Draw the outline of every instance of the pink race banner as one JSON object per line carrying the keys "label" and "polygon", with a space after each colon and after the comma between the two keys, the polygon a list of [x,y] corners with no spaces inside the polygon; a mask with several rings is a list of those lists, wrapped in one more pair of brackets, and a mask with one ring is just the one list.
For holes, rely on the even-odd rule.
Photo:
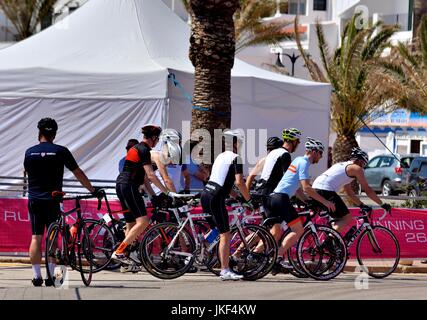
{"label": "pink race banner", "polygon": [[[410,209],[400,208],[392,208],[392,215],[384,214],[384,210],[376,210],[373,216],[373,224],[383,226],[389,228],[395,235],[399,241],[402,258],[427,258],[427,210]],[[27,205],[27,199],[5,198],[0,198],[0,253],[9,253],[11,254],[28,252],[28,248],[31,240],[31,225]],[[89,218],[100,219],[107,211],[104,202],[100,211],[96,209],[98,202],[95,200],[83,200],[81,204],[83,216]],[[119,201],[109,201],[112,211],[117,211],[121,210]],[[67,201],[63,203],[65,211],[73,209],[74,201]],[[355,257],[354,252],[357,242],[357,238],[350,250],[351,257]],[[355,218],[358,213],[358,208],[352,208],[351,211]],[[200,208],[196,208],[195,212],[201,212]],[[358,226],[362,221],[355,221]]]}

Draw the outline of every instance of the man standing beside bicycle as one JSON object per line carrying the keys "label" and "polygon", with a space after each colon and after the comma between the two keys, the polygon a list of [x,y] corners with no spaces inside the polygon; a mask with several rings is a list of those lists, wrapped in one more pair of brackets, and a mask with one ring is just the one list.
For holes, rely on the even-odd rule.
{"label": "man standing beside bicycle", "polygon": [[365,178],[364,169],[367,164],[369,159],[367,153],[357,147],[352,149],[349,161],[337,163],[315,179],[313,187],[321,196],[335,204],[335,210],[329,210],[330,217],[338,220],[331,225],[336,231],[341,232],[352,221],[352,217],[346,205],[337,192],[342,188],[353,203],[362,209],[373,210],[367,206],[359,199],[351,188],[351,184],[355,179],[361,185],[362,189],[366,191],[367,196],[387,211],[391,211],[391,207],[388,203],[383,203],[373,190],[369,186]]}
{"label": "man standing beside bicycle", "polygon": [[[54,222],[58,219],[60,212],[60,207],[59,202],[53,200],[52,195],[52,191],[61,191],[63,183],[64,166],[68,168],[82,185],[92,193],[96,191],[85,174],[79,167],[70,151],[65,147],[53,143],[59,126],[53,118],[43,118],[38,123],[37,127],[39,131],[38,139],[40,143],[26,150],[24,164],[24,168],[28,175],[28,189],[29,193],[28,206],[32,229],[32,238],[29,251],[34,277],[31,282],[35,286],[40,286],[44,283],[41,274],[41,261],[42,257],[41,248],[41,240],[43,236],[45,227],[48,228],[50,224]],[[45,280],[45,286],[53,286],[53,282],[48,276]],[[49,265],[51,275],[55,267],[53,260]]]}

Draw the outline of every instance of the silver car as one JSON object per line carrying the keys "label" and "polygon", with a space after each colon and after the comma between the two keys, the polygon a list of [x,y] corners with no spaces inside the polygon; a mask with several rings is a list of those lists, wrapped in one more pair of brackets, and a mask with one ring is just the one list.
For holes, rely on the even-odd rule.
{"label": "silver car", "polygon": [[406,155],[400,157],[400,162],[394,157],[391,155],[380,155],[371,159],[365,169],[365,176],[369,185],[374,191],[379,192],[385,196],[394,195],[405,192],[402,188],[402,179],[405,175],[405,171],[407,171],[416,155]]}

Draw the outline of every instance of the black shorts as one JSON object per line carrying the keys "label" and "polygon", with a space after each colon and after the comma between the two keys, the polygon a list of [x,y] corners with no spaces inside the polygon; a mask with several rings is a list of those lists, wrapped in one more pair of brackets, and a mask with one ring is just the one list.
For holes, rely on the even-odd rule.
{"label": "black shorts", "polygon": [[51,200],[28,200],[28,207],[32,229],[32,235],[44,235],[44,229],[49,227],[51,223],[55,222],[59,218],[60,214],[60,207],[59,202]]}
{"label": "black shorts", "polygon": [[333,203],[334,203],[336,210],[333,212],[329,212],[329,214],[332,218],[337,219],[338,219],[342,218],[350,213],[347,207],[340,196],[335,192],[326,190],[315,189],[317,193],[327,200]]}
{"label": "black shorts", "polygon": [[212,193],[203,190],[201,197],[201,201],[203,212],[212,215],[212,217],[207,219],[207,220],[211,227],[215,227],[216,226],[221,234],[230,231],[229,222],[228,212],[226,209],[225,201],[225,197],[220,194],[213,195]]}
{"label": "black shorts", "polygon": [[125,221],[128,223],[132,223],[136,221],[136,218],[143,217],[147,215],[145,204],[143,197],[138,190],[138,186],[134,184],[127,184],[117,183],[116,188],[117,195],[119,199],[123,210],[129,210],[128,212],[124,212]]}
{"label": "black shorts", "polygon": [[262,201],[262,206],[263,204],[265,214],[267,218],[273,217],[273,214],[271,213],[270,204],[270,195],[273,190],[271,188],[267,188],[267,187],[259,190],[259,192],[262,196],[263,194]]}
{"label": "black shorts", "polygon": [[290,199],[288,195],[283,193],[271,193],[269,202],[271,215],[270,217],[277,217],[283,219],[287,223],[289,227],[292,227],[295,223],[299,222],[303,223],[303,219],[298,214],[295,208],[291,205]]}

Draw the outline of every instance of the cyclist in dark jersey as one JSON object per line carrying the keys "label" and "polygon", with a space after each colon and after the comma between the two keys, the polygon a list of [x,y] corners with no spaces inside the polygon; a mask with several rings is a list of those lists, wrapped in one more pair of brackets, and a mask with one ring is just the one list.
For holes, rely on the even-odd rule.
{"label": "cyclist in dark jersey", "polygon": [[[64,166],[72,172],[82,185],[88,189],[92,193],[96,191],[85,174],[79,167],[70,151],[65,147],[53,143],[58,129],[58,126],[55,120],[50,118],[43,118],[38,122],[39,136],[38,138],[40,143],[26,150],[25,154],[24,167],[28,175],[28,188],[29,192],[28,201],[28,206],[32,229],[32,238],[29,250],[29,253],[34,275],[32,282],[34,286],[41,286],[43,282],[40,268],[42,255],[41,250],[41,240],[44,233],[44,229],[49,227],[51,223],[56,221],[60,213],[60,203],[52,199],[52,191],[62,191]],[[54,259],[49,265],[51,275],[55,269]],[[48,276],[45,282],[45,286],[52,286],[53,282]]]}
{"label": "cyclist in dark jersey", "polygon": [[[287,129],[283,129],[282,136],[284,142],[282,147],[271,151],[266,158],[262,173],[256,187],[256,191],[265,196],[270,195],[279,183],[291,163],[291,153],[295,152],[300,142],[301,135],[301,131],[295,128],[291,128]],[[281,225],[278,223],[272,227],[270,231],[277,241],[279,241],[281,234]],[[269,200],[268,198],[263,198],[263,204],[265,211],[267,217],[272,217]]]}
{"label": "cyclist in dark jersey", "polygon": [[223,280],[240,280],[242,276],[236,274],[229,269],[230,247],[230,234],[229,219],[225,204],[225,199],[229,196],[235,182],[242,195],[249,205],[251,204],[249,192],[243,180],[243,166],[241,157],[237,153],[244,139],[244,133],[239,130],[225,130],[224,137],[233,139],[232,148],[233,151],[226,151],[218,155],[213,165],[209,181],[207,183],[201,196],[201,203],[204,212],[213,215],[209,222],[212,228],[217,227],[220,234],[219,253],[219,257],[221,264],[221,271],[220,278]]}
{"label": "cyclist in dark jersey", "polygon": [[125,238],[113,254],[112,258],[126,265],[132,264],[132,262],[125,253],[125,249],[136,240],[139,235],[145,230],[149,223],[143,197],[139,192],[139,186],[144,184],[145,176],[166,195],[171,194],[158,179],[154,173],[152,167],[150,150],[155,147],[159,140],[162,129],[156,125],[151,124],[143,126],[142,131],[144,138],[140,143],[132,147],[128,152],[125,161],[123,170],[116,179],[116,191],[123,210],[129,210],[123,215],[125,216],[127,232]]}

